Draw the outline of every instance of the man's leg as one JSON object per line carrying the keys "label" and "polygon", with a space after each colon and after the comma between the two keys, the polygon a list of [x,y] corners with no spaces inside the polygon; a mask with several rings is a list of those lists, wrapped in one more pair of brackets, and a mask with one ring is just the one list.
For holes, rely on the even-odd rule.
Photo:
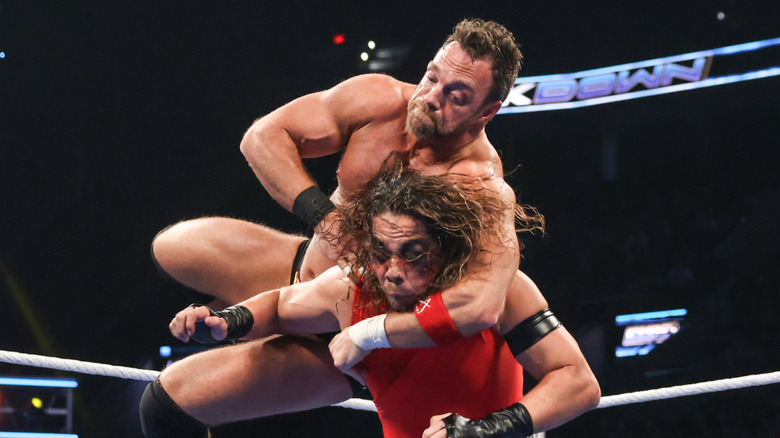
{"label": "man's leg", "polygon": [[251,297],[260,292],[279,288],[289,284],[293,261],[299,246],[306,238],[287,234],[265,226],[246,221],[221,217],[208,217],[181,222],[165,229],[156,236],[152,244],[152,253],[160,268],[173,279],[194,290],[214,296],[218,300],[212,305],[218,308],[237,303]]}
{"label": "man's leg", "polygon": [[329,258],[328,254],[333,251],[330,247],[329,243],[319,234],[315,234],[310,241],[307,249],[302,259],[299,267],[300,275],[300,281],[308,281],[313,279],[326,270],[334,266],[334,261]]}
{"label": "man's leg", "polygon": [[[334,365],[325,343],[315,338],[291,336],[279,336],[258,341],[249,342],[202,352],[184,359],[165,369],[159,379],[160,385],[174,403],[170,412],[181,409],[197,423],[212,425],[328,406],[346,400],[352,396],[352,390],[347,379]],[[142,423],[151,424],[144,415],[151,415],[142,409]],[[155,436],[153,430],[147,430],[147,436]]]}

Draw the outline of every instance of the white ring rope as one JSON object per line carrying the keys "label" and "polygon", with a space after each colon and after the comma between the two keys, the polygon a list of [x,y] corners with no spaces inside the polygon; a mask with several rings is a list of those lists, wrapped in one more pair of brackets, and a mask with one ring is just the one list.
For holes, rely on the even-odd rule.
{"label": "white ring rope", "polygon": [[45,356],[0,350],[0,362],[10,363],[14,364],[76,372],[80,373],[136,380],[151,381],[156,379],[160,372],[152,370],[147,370],[82,361],[70,359],[64,359]]}
{"label": "white ring rope", "polygon": [[734,378],[730,378],[712,381],[634,392],[610,396],[602,397],[600,402],[597,408],[603,408],[635,403],[641,403],[649,401],[701,394],[757,386],[766,385],[780,382],[780,371],[762,374],[758,374]]}
{"label": "white ring rope", "polygon": [[[757,386],[767,385],[780,382],[780,371],[704,382],[602,397],[597,408],[603,408],[636,403],[736,389]],[[160,373],[159,371],[140,369],[67,359],[0,350],[0,362],[74,372],[135,380],[154,381]],[[354,398],[332,406],[376,412],[376,408],[372,401]]]}

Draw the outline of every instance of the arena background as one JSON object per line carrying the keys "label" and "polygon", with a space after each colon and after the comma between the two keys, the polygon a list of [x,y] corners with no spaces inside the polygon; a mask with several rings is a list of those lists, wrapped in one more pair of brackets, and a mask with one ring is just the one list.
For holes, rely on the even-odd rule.
{"label": "arena background", "polygon": [[[526,55],[523,76],[573,72],[780,37],[779,14],[774,2],[742,1],[569,2],[555,1],[481,2],[322,2],[290,0],[272,5],[254,1],[0,1],[0,310],[0,349],[160,370],[159,346],[179,347],[166,330],[172,314],[190,302],[185,290],[158,277],[149,257],[149,244],[158,230],[180,220],[205,215],[225,215],[260,221],[288,232],[307,232],[302,222],[275,205],[256,181],[237,147],[251,121],[303,93],[321,90],[369,69],[358,57],[370,39],[401,54],[383,71],[415,84],[441,42],[460,18],[471,16],[497,20],[514,32]],[[548,217],[548,236],[528,239],[523,268],[538,283],[556,313],[577,338],[599,378],[604,395],[780,370],[778,325],[780,189],[779,80],[775,77],[585,108],[498,116],[488,127],[488,136],[502,153],[509,180],[525,202],[536,206]],[[777,385],[595,411],[546,434],[550,437],[617,436],[779,436]],[[74,432],[83,437],[140,437],[136,408],[144,383],[0,364],[0,376],[65,376],[77,379]],[[310,437],[381,436],[375,414],[328,408],[223,428],[216,436]],[[615,315],[676,308],[689,309],[683,330],[646,356],[615,358]],[[337,156],[306,162],[324,189],[332,189]],[[9,389],[0,387],[0,405],[9,404]],[[10,415],[0,412],[0,426],[11,423]],[[344,45],[333,44],[335,34],[345,35]],[[775,50],[769,64],[780,63]]]}

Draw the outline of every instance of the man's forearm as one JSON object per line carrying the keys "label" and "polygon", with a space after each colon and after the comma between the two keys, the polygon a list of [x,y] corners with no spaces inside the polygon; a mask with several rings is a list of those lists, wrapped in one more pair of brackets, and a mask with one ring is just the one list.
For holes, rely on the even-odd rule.
{"label": "man's forearm", "polygon": [[[389,344],[395,348],[424,348],[443,344],[448,339],[468,337],[488,328],[495,326],[504,303],[506,293],[497,292],[491,295],[478,293],[480,288],[478,283],[465,282],[441,293],[442,307],[438,308],[432,308],[434,300],[424,300],[417,305],[417,312],[399,313],[390,313],[385,320],[385,328]],[[422,323],[426,322],[422,316],[426,312],[434,312],[439,313],[433,318],[442,319],[448,319],[447,324],[442,324],[444,331],[451,331],[440,336],[431,336],[432,329],[424,327]]]}
{"label": "man's forearm", "polygon": [[274,127],[272,122],[260,119],[245,134],[240,145],[240,149],[258,179],[271,196],[285,209],[292,212],[294,200],[304,190],[316,184],[305,170],[299,151],[291,137],[282,129]]}
{"label": "man's forearm", "polygon": [[279,327],[278,314],[277,310],[279,301],[280,290],[274,290],[259,294],[242,302],[240,304],[248,309],[252,314],[254,321],[253,327],[243,339],[257,339],[269,336],[279,332]]}
{"label": "man's forearm", "polygon": [[387,340],[393,348],[419,348],[434,347],[436,345],[426,333],[413,313],[393,313],[388,315],[385,321],[385,328],[387,335]]}
{"label": "man's forearm", "polygon": [[600,399],[600,391],[598,383],[590,372],[572,365],[550,373],[543,378],[536,387],[525,396],[522,401],[531,415],[536,432],[552,429],[596,407]]}

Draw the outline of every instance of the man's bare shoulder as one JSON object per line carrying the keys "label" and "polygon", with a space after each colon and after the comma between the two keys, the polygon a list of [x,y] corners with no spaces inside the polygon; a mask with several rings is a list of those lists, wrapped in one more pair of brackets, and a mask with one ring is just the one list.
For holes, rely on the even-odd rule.
{"label": "man's bare shoulder", "polygon": [[346,87],[356,89],[364,89],[367,91],[374,91],[380,93],[397,94],[410,87],[415,88],[413,84],[403,82],[386,74],[371,73],[354,76],[343,81],[333,88]]}
{"label": "man's bare shoulder", "polygon": [[502,176],[495,175],[487,178],[482,178],[482,181],[485,187],[498,193],[499,193],[504,200],[510,203],[514,204],[517,200],[515,192],[512,188],[505,180]]}
{"label": "man's bare shoulder", "polygon": [[486,136],[482,136],[473,143],[467,148],[463,150],[458,160],[453,163],[447,173],[459,174],[481,179],[486,180],[497,179],[503,181],[503,165],[499,154],[488,140]]}
{"label": "man's bare shoulder", "polygon": [[503,165],[499,155],[494,148],[491,146],[468,156],[453,164],[448,173],[456,175],[463,175],[469,178],[477,178],[487,188],[500,193],[507,201],[514,202],[516,198],[514,191],[504,179]]}
{"label": "man's bare shoulder", "polygon": [[398,80],[390,76],[382,74],[364,74],[349,78],[323,93],[322,98],[331,103],[344,103],[366,115],[371,114],[386,114],[390,115],[406,111],[408,101],[415,86]]}

